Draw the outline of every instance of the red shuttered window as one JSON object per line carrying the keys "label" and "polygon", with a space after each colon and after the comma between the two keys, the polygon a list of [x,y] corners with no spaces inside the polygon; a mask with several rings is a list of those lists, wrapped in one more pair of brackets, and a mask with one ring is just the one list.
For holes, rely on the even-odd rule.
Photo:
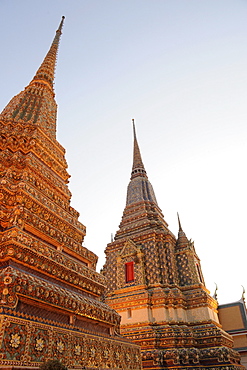
{"label": "red shuttered window", "polygon": [[134,263],[133,261],[131,262],[125,263],[125,277],[126,283],[134,281]]}

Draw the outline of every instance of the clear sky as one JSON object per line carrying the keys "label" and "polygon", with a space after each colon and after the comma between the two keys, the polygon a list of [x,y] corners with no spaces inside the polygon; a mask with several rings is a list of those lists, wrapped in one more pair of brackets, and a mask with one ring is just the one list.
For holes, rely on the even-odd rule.
{"label": "clear sky", "polygon": [[207,287],[213,293],[217,282],[219,303],[225,303],[241,299],[242,285],[247,289],[246,259],[247,239],[246,231],[247,185],[246,163],[247,153],[247,1],[242,0],[43,0],[0,0],[0,31],[1,47],[0,70],[1,78],[0,109],[2,110],[11,98],[22,90],[32,78],[49,48],[62,15],[66,17],[60,44],[55,84],[56,98],[58,105],[57,138],[65,148],[71,178],[69,187],[72,192],[72,206],[80,212],[80,221],[88,228],[84,245],[99,256],[98,271],[104,263],[104,250],[121,221],[132,164],[132,132],[131,119],[135,117],[138,140],[147,174],[154,188],[159,205],[172,232],[177,235],[178,228],[176,213],[179,212],[182,226],[188,237],[194,240],[197,253],[200,258]]}

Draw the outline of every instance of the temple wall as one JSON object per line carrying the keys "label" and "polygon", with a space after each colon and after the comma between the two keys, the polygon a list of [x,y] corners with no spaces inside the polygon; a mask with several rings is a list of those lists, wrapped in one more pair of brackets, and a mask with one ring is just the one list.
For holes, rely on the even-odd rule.
{"label": "temple wall", "polygon": [[141,308],[143,309],[133,309],[130,311],[128,310],[119,312],[121,315],[121,325],[130,324],[138,322],[145,322],[150,321],[150,314],[149,309],[145,308]]}
{"label": "temple wall", "polygon": [[131,310],[119,311],[121,315],[121,325],[130,324],[138,322],[166,322],[174,321],[185,322],[192,322],[212,320],[219,323],[218,316],[213,310],[208,307],[200,307],[192,309],[186,310],[182,308],[167,308],[162,307],[158,308],[152,309],[147,308],[135,309]]}
{"label": "temple wall", "polygon": [[212,320],[218,323],[219,323],[218,314],[208,307],[199,307],[197,308],[191,309],[187,311],[187,320],[190,322],[194,322],[208,320]]}

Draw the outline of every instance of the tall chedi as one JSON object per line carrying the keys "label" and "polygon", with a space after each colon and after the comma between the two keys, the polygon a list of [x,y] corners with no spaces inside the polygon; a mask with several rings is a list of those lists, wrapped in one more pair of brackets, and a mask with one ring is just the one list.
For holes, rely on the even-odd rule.
{"label": "tall chedi", "polygon": [[63,17],[51,46],[44,60],[33,79],[23,91],[13,98],[0,115],[0,164],[0,324],[0,369],[37,369],[40,363],[50,358],[58,358],[70,368],[137,369],[141,367],[139,347],[130,343],[119,335],[120,316],[100,300],[106,285],[105,278],[95,271],[97,256],[82,246],[86,228],[78,221],[79,214],[70,205],[71,195],[67,185],[69,176],[66,169],[65,150],[56,140],[56,115],[57,107],[54,97],[53,83],[57,52],[64,18]]}
{"label": "tall chedi", "polygon": [[159,207],[151,184],[148,179],[142,160],[134,128],[134,157],[131,178],[127,191],[127,199],[119,229],[116,233],[114,241],[108,244],[106,250],[106,262],[102,271],[108,282],[108,289],[105,301],[121,315],[121,333],[125,336],[141,346],[144,369],[244,369],[240,364],[239,354],[232,350],[232,338],[222,330],[217,314],[217,303],[210,295],[205,286],[201,270],[200,261],[195,251],[193,243],[187,239],[179,221],[179,228],[178,239],[171,233]]}

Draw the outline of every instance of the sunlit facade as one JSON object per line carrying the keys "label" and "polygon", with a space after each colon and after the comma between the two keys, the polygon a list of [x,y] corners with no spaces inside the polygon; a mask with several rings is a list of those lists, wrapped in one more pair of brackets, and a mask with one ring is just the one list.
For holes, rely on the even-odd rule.
{"label": "sunlit facade", "polygon": [[131,178],[127,191],[127,200],[120,225],[113,241],[106,246],[106,261],[103,272],[108,281],[106,302],[121,315],[121,334],[132,341],[141,346],[143,369],[241,369],[239,354],[232,349],[233,343],[231,336],[222,329],[217,314],[217,302],[209,293],[205,286],[199,258],[196,253],[193,242],[187,239],[178,217],[179,229],[177,238],[171,233],[159,207],[151,184],[148,179],[142,160],[137,140],[134,126],[134,156]]}
{"label": "sunlit facade", "polygon": [[0,277],[1,308],[0,313],[0,369],[36,369],[45,360],[57,358],[71,369],[141,369],[140,348],[120,336],[120,315],[100,300],[106,288],[106,279],[96,271],[97,256],[82,245],[86,230],[85,226],[78,221],[79,213],[70,204],[71,194],[67,186],[69,177],[64,148],[56,141],[56,121],[57,107],[54,97],[53,85],[57,51],[64,19],[62,19],[51,46],[45,58],[33,79],[25,89],[12,99],[0,115],[1,140],[0,145],[1,167],[0,182]]}

